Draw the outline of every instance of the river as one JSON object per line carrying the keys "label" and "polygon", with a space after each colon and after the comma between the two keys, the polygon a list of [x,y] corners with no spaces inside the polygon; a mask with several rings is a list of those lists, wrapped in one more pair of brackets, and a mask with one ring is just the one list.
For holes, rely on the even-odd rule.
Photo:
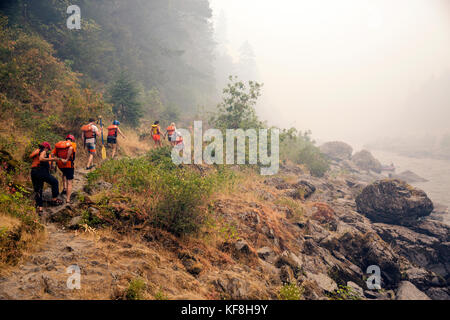
{"label": "river", "polygon": [[[404,171],[409,170],[428,180],[428,182],[411,183],[412,185],[421,189],[426,192],[429,197],[433,202],[450,207],[450,161],[427,158],[412,158],[395,154],[391,152],[376,150],[370,150],[373,155],[384,165],[394,164],[396,168],[396,173],[400,173]],[[447,214],[444,218],[444,222],[450,225],[450,214]]]}

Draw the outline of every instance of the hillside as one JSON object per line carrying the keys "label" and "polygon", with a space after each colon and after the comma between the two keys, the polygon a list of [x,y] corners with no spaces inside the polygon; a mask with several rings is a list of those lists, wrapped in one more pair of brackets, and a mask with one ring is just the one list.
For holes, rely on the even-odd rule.
{"label": "hillside", "polygon": [[[271,154],[279,149],[280,172],[272,176],[260,176],[261,163],[250,165],[174,165],[169,144],[164,138],[163,148],[155,148],[150,140],[150,124],[159,118],[163,129],[173,121],[190,127],[193,119],[204,119],[206,127],[225,129],[269,129],[258,117],[255,108],[263,86],[253,81],[245,83],[232,76],[223,91],[223,99],[211,116],[205,112],[178,112],[166,95],[178,101],[190,96],[190,108],[199,96],[209,96],[209,89],[198,83],[210,82],[199,71],[208,72],[207,65],[190,65],[168,47],[160,46],[158,51],[166,69],[182,67],[171,82],[151,66],[138,81],[120,67],[120,56],[130,53],[130,47],[119,51],[117,42],[111,60],[89,66],[86,74],[80,74],[83,55],[64,56],[57,29],[32,26],[16,27],[23,15],[18,14],[0,18],[0,299],[274,299],[297,300],[335,299],[344,300],[382,299],[450,299],[449,227],[433,219],[440,214],[425,193],[399,180],[387,179],[381,173],[381,164],[366,150],[352,155],[352,148],[341,142],[332,142],[318,149],[309,131],[299,132],[295,129],[280,129],[278,149],[275,139],[268,143]],[[41,216],[36,213],[30,178],[30,152],[45,140],[52,145],[73,133],[79,146],[75,166],[73,203],[50,207],[50,189],[44,191],[45,209]],[[117,118],[126,120],[121,126],[126,138],[120,138],[118,158],[102,160],[97,153],[93,170],[84,170],[88,154],[82,146],[80,127],[90,119],[101,117],[106,125]],[[197,1],[193,12],[176,0],[173,8],[157,0],[157,8],[172,18],[169,25],[176,30],[191,21],[187,17],[176,19],[179,14],[189,12],[191,19],[202,25],[201,34],[186,32],[194,38],[201,37],[208,25],[204,20],[210,13],[204,1]],[[72,266],[81,270],[81,288],[68,291],[68,268]],[[116,3],[118,12],[130,10],[140,17],[132,29],[137,35],[142,17],[150,8],[138,0],[143,12]],[[105,5],[86,1],[99,11],[93,19],[108,30],[112,27],[99,12]],[[370,286],[367,281],[373,278],[370,269],[375,266],[380,270],[380,288]],[[144,61],[137,53],[126,65],[136,72]],[[34,3],[28,14],[36,22],[42,22],[38,5]],[[117,79],[101,72],[110,61],[119,75]],[[136,42],[121,24],[119,33],[127,44]],[[150,88],[155,81],[162,81],[166,91]],[[177,86],[196,78],[194,87]],[[114,39],[110,33],[102,45],[108,46]],[[48,14],[59,18],[61,6]],[[139,81],[149,82],[145,91],[140,88]],[[79,38],[74,37],[68,42],[75,47]],[[256,155],[261,158],[263,148],[257,148]],[[198,63],[201,56],[190,57]],[[95,54],[91,62],[103,56]]]}

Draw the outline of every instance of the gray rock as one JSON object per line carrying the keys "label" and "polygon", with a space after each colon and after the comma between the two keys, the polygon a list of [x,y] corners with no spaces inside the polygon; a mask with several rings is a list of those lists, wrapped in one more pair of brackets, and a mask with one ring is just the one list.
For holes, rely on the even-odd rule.
{"label": "gray rock", "polygon": [[82,221],[82,216],[75,216],[77,217],[73,217],[69,222],[67,226],[71,229],[77,229]]}
{"label": "gray rock", "polygon": [[368,151],[367,150],[363,150],[361,151],[356,153],[352,156],[351,161],[359,168],[363,170],[369,171],[373,171],[377,173],[381,173],[381,169],[382,167],[381,163]]}
{"label": "gray rock", "polygon": [[416,222],[421,217],[429,215],[433,210],[433,204],[426,194],[426,193],[403,182],[398,180],[381,180],[373,183],[366,187],[356,199],[357,211],[363,214],[373,222],[379,222],[400,225],[407,225]]}
{"label": "gray rock", "polygon": [[274,252],[271,248],[267,247],[263,247],[259,249],[258,248],[257,253],[258,257],[262,259],[271,263],[274,263],[276,256]]}
{"label": "gray rock", "polygon": [[336,283],[328,276],[324,274],[314,274],[310,272],[306,272],[306,277],[311,280],[315,281],[317,284],[323,291],[328,292],[332,292],[338,288]]}
{"label": "gray rock", "polygon": [[340,161],[345,160],[349,160],[351,157],[353,150],[353,148],[349,145],[343,142],[335,141],[331,142],[327,142],[320,146],[320,151],[328,157],[333,160]]}
{"label": "gray rock", "polygon": [[396,300],[431,300],[427,295],[415,287],[411,282],[407,281],[402,281],[399,286],[396,293]]}
{"label": "gray rock", "polygon": [[364,291],[360,286],[355,283],[351,281],[348,281],[347,284],[347,286],[353,290],[353,291],[359,295],[359,297],[364,297]]}

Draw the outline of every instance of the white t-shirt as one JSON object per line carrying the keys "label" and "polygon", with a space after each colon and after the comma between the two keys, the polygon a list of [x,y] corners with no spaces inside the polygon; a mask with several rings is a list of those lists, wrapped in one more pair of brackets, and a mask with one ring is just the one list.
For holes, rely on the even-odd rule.
{"label": "white t-shirt", "polygon": [[[93,123],[91,126],[93,131],[96,135],[97,137],[99,134],[99,130]],[[88,138],[90,139],[86,139],[86,143],[94,144],[95,142],[95,138]]]}

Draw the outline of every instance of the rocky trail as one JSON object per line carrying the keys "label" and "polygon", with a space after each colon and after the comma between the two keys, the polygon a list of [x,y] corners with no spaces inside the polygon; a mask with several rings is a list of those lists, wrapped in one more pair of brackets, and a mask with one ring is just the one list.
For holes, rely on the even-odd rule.
{"label": "rocky trail", "polygon": [[[65,204],[56,208],[47,207],[41,219],[46,227],[46,240],[37,251],[24,259],[23,263],[6,276],[0,278],[0,299],[67,299],[79,297],[82,292],[83,288],[100,288],[110,281],[114,279],[114,274],[104,262],[106,257],[97,242],[95,231],[89,227],[83,231],[66,230],[55,223],[50,223],[49,218],[66,209],[69,205]],[[69,266],[78,266],[81,271],[81,290],[72,290],[68,288],[68,279],[75,270]],[[73,195],[82,190],[86,182],[86,172],[81,170],[75,173],[73,188]],[[76,197],[72,197],[75,202],[71,205],[76,205]],[[77,282],[72,282],[72,288]]]}

